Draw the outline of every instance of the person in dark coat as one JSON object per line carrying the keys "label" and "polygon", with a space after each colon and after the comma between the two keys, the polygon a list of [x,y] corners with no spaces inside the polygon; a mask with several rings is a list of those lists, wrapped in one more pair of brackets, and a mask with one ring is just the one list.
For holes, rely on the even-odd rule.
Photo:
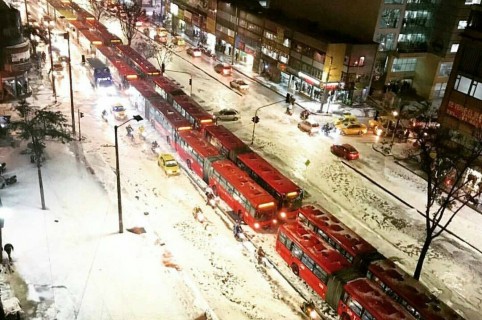
{"label": "person in dark coat", "polygon": [[12,262],[11,253],[14,249],[13,245],[9,243],[7,243],[6,245],[5,243],[4,249],[6,252],[8,256],[10,262]]}

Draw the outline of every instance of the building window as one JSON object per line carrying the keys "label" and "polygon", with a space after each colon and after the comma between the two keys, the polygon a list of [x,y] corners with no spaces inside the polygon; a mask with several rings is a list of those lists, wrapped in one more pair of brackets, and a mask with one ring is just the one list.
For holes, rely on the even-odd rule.
{"label": "building window", "polygon": [[470,96],[471,96],[479,100],[482,100],[482,83],[478,82],[474,80],[472,83],[472,85],[470,91]]}
{"label": "building window", "polygon": [[400,10],[398,9],[385,9],[382,13],[382,15],[380,21],[380,28],[396,28],[399,20],[400,20]]}
{"label": "building window", "polygon": [[450,52],[452,53],[456,53],[458,51],[459,45],[460,44],[452,44],[451,47]]}
{"label": "building window", "polygon": [[378,35],[375,41],[379,43],[380,45],[380,50],[383,51],[387,51],[392,50],[394,49],[395,41],[395,34],[393,33],[389,33],[385,34],[378,34]]}
{"label": "building window", "polygon": [[438,98],[442,98],[444,96],[447,84],[448,83],[436,83],[435,86],[434,93],[434,97]]}
{"label": "building window", "polygon": [[417,58],[405,58],[403,59],[395,58],[392,65],[392,72],[410,72],[415,70],[417,62]]}
{"label": "building window", "polygon": [[455,83],[454,89],[458,91],[463,93],[468,94],[470,86],[472,80],[470,78],[464,77],[460,75],[457,75],[457,77]]}
{"label": "building window", "polygon": [[468,5],[477,4],[481,4],[481,0],[465,0],[465,4]]}
{"label": "building window", "polygon": [[467,26],[467,20],[460,20],[458,23],[458,30],[461,30],[466,28]]}
{"label": "building window", "polygon": [[403,4],[404,0],[384,0],[384,3],[387,4]]}
{"label": "building window", "polygon": [[453,63],[451,62],[447,62],[445,63],[441,63],[439,69],[438,76],[446,77],[450,76],[450,71],[451,73]]}

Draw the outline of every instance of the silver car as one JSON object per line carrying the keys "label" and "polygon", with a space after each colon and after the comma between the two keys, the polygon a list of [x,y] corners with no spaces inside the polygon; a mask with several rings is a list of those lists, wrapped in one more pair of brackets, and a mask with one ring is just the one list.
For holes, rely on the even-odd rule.
{"label": "silver car", "polygon": [[233,109],[222,109],[219,111],[214,113],[214,115],[217,120],[228,121],[235,121],[239,119],[240,117],[239,113],[237,110]]}

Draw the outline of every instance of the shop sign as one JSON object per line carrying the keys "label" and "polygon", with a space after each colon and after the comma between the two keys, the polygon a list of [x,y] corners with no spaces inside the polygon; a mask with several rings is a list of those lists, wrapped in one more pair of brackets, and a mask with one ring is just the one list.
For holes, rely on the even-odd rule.
{"label": "shop sign", "polygon": [[298,72],[298,76],[304,80],[308,83],[312,85],[314,85],[318,86],[320,83],[320,81],[305,74],[301,72]]}
{"label": "shop sign", "polygon": [[256,56],[256,51],[252,48],[247,45],[245,45],[245,52],[248,54],[252,54],[250,55]]}
{"label": "shop sign", "polygon": [[447,114],[456,118],[462,121],[470,124],[478,128],[482,128],[482,113],[474,110],[469,109],[459,104],[449,101],[446,111]]}

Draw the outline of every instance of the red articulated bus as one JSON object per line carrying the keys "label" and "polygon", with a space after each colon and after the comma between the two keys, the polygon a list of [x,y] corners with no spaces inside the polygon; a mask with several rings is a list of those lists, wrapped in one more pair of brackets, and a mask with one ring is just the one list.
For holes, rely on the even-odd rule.
{"label": "red articulated bus", "polygon": [[297,210],[297,218],[300,225],[307,229],[311,230],[319,237],[330,244],[336,250],[341,254],[354,266],[366,270],[367,265],[372,261],[381,259],[385,259],[374,247],[353,231],[341,222],[334,216],[326,211],[311,205],[305,205]]}
{"label": "red articulated bus", "polygon": [[347,282],[343,287],[343,294],[338,304],[337,312],[342,320],[413,320],[412,316],[406,312],[406,310],[399,305],[395,303],[373,282],[365,278],[362,278]]}
{"label": "red articulated bus", "polygon": [[303,228],[297,224],[286,224],[279,227],[276,245],[276,250],[279,254],[287,263],[295,275],[299,276],[302,279],[320,296],[327,301],[328,286],[336,272],[351,267],[346,259],[329,245],[317,237],[310,231]]}
{"label": "red articulated bus", "polygon": [[225,158],[216,149],[203,139],[200,133],[196,131],[185,131],[179,131],[175,138],[175,147],[179,155],[187,164],[188,168],[192,170],[207,183],[209,183],[208,172],[212,162]]}
{"label": "red articulated bus", "polygon": [[173,104],[173,97],[180,95],[185,96],[186,94],[183,90],[178,87],[174,82],[162,76],[157,76],[150,79],[154,82],[154,87],[157,93],[158,92],[168,103]]}
{"label": "red articulated bus", "polygon": [[230,131],[222,125],[217,126],[209,126],[204,129],[204,134],[207,140],[229,159],[237,164],[240,168],[248,173],[252,179],[262,187],[276,199],[276,200],[279,221],[284,221],[296,218],[296,211],[301,205],[302,200],[301,189],[293,182],[282,174],[275,168],[260,156],[252,151],[249,147]]}
{"label": "red articulated bus", "polygon": [[193,100],[190,96],[184,95],[177,95],[173,96],[173,100],[172,104],[175,109],[185,118],[192,124],[195,129],[203,130],[206,127],[214,125],[214,117],[203,109],[200,105]]}
{"label": "red articulated bus", "polygon": [[343,256],[311,231],[306,229],[296,223],[283,225],[279,227],[276,245],[276,250],[288,264],[295,275],[299,276],[309,286],[340,315],[340,319],[347,320],[414,320],[403,308],[393,301],[375,284],[358,273]]}
{"label": "red articulated bus", "polygon": [[301,207],[303,195],[302,189],[289,179],[263,158],[255,152],[237,154],[236,163],[241,169],[245,171],[262,187],[272,195],[276,199],[279,218],[283,221],[292,220],[296,218],[296,210]]}
{"label": "red articulated bus", "polygon": [[248,152],[252,152],[250,148],[240,139],[229,130],[225,127],[221,125],[214,126],[205,127],[204,132],[205,138],[225,156],[232,161],[236,162],[237,155]]}
{"label": "red articulated bus", "polygon": [[422,320],[464,320],[461,316],[429,292],[429,290],[421,283],[413,278],[400,268],[393,262],[389,260],[374,261],[368,268],[367,278],[370,279],[380,287],[385,293],[402,306],[416,319]]}
{"label": "red articulated bus", "polygon": [[156,67],[134,49],[127,45],[118,45],[116,47],[120,54],[127,58],[132,64],[135,67],[145,76],[160,76],[160,71]]}
{"label": "red articulated bus", "polygon": [[166,136],[166,140],[168,144],[174,147],[175,145],[176,133],[183,131],[188,131],[192,129],[191,124],[184,118],[170,105],[158,95],[156,98],[153,97],[148,100],[148,114],[147,119],[153,124],[157,131]]}
{"label": "red articulated bus", "polygon": [[273,227],[277,224],[275,199],[251,179],[246,173],[241,170],[232,162],[226,159],[213,162],[209,173],[209,184],[214,192],[230,206],[238,217],[256,231],[263,229],[268,229]]}

